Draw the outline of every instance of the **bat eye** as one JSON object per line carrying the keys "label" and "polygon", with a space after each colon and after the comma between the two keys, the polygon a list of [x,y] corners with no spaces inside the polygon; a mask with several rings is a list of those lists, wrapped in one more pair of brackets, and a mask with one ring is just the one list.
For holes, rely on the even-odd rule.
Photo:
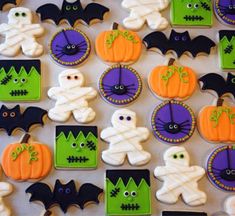
{"label": "bat eye", "polygon": [[84,148],[85,146],[84,142],[83,144],[82,142],[80,145],[81,148]]}
{"label": "bat eye", "polygon": [[20,15],[22,15],[22,17],[26,17],[26,13],[24,12]]}
{"label": "bat eye", "polygon": [[199,4],[194,4],[194,8],[197,9],[199,8]]}
{"label": "bat eye", "polygon": [[71,78],[71,76],[67,76],[67,79],[70,80]]}
{"label": "bat eye", "polygon": [[7,112],[3,112],[2,116],[5,117],[9,116],[8,115],[8,113]]}
{"label": "bat eye", "polygon": [[71,189],[70,188],[66,188],[65,192],[66,194],[70,194],[71,193]]}
{"label": "bat eye", "polygon": [[187,8],[192,8],[192,4],[190,2],[188,5],[187,3]]}
{"label": "bat eye", "polygon": [[178,157],[175,153],[173,156],[174,159],[177,159]]}
{"label": "bat eye", "polygon": [[131,194],[132,197],[136,197],[137,196],[137,192],[136,191],[132,191]]}
{"label": "bat eye", "polygon": [[179,41],[180,39],[180,37],[179,36],[175,36],[175,41]]}
{"label": "bat eye", "polygon": [[78,8],[78,6],[73,6],[73,10],[77,10]]}
{"label": "bat eye", "polygon": [[21,83],[26,83],[27,81],[27,79],[23,78],[21,79]]}
{"label": "bat eye", "polygon": [[180,158],[183,159],[184,159],[184,154],[180,154]]}
{"label": "bat eye", "polygon": [[129,116],[125,119],[127,119],[127,121],[131,121],[131,117]]}
{"label": "bat eye", "polygon": [[19,80],[16,78],[12,81],[15,83],[18,83]]}
{"label": "bat eye", "polygon": [[63,188],[59,188],[58,191],[59,193],[63,193],[64,192]]}
{"label": "bat eye", "polygon": [[235,79],[234,77],[231,81],[234,85],[235,83]]}
{"label": "bat eye", "polygon": [[129,196],[129,192],[127,191],[125,191],[124,194],[125,197],[128,197]]}
{"label": "bat eye", "polygon": [[125,117],[121,116],[120,115],[119,120],[123,121],[121,120],[124,120],[124,118]]}
{"label": "bat eye", "polygon": [[11,118],[15,117],[16,113],[15,115],[15,112],[11,112],[10,115],[10,117],[13,117]]}
{"label": "bat eye", "polygon": [[19,17],[20,15],[17,11],[15,14],[16,17]]}
{"label": "bat eye", "polygon": [[185,37],[184,35],[182,38],[182,41],[186,41],[187,39],[186,35]]}
{"label": "bat eye", "polygon": [[66,10],[68,11],[71,10],[71,6],[66,6]]}
{"label": "bat eye", "polygon": [[73,148],[77,148],[77,144],[76,143],[72,143],[71,146]]}

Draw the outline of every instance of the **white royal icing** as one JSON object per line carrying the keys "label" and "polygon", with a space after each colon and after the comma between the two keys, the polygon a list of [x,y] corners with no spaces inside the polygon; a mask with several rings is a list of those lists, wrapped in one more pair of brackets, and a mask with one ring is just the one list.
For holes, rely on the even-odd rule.
{"label": "white royal icing", "polygon": [[21,49],[24,54],[31,57],[37,57],[43,53],[43,46],[38,43],[34,37],[39,36],[44,33],[44,28],[39,24],[32,24],[32,20],[33,18],[32,13],[29,9],[21,7],[17,7],[10,10],[8,16],[8,24],[4,23],[0,25],[0,34],[5,36],[5,42],[0,45],[0,54],[5,56],[9,56],[9,57],[17,55]]}
{"label": "white royal icing", "polygon": [[[197,181],[201,179],[204,175],[205,171],[202,167],[196,166],[190,166],[190,158],[188,153],[184,147],[171,147],[165,152],[164,156],[165,166],[160,167],[156,167],[154,174],[159,180],[164,181],[163,187],[156,192],[157,199],[165,203],[173,204],[177,202],[180,195],[182,195],[183,200],[190,206],[197,206],[206,203],[207,198],[206,194],[198,189],[198,185]],[[173,158],[177,155],[177,159]],[[183,155],[183,158],[180,157]]]}
{"label": "white royal icing", "polygon": [[168,27],[168,23],[167,19],[163,17],[160,13],[160,12],[168,7],[170,1],[168,0],[123,0],[122,3],[122,7],[131,11],[129,17],[125,18],[123,22],[123,24],[126,28],[134,30],[139,30],[145,23],[146,22],[151,29],[156,30],[162,30]]}
{"label": "white royal icing", "polygon": [[135,165],[139,165],[146,164],[151,158],[150,153],[144,151],[142,146],[141,146],[140,142],[148,139],[149,135],[149,129],[142,127],[136,127],[137,118],[136,117],[136,113],[127,109],[120,109],[115,111],[112,117],[111,122],[114,127],[109,127],[101,131],[101,138],[105,141],[109,143],[109,149],[102,152],[102,159],[107,163],[111,165],[122,165],[127,155],[128,161],[129,159],[130,164]]}
{"label": "white royal icing", "polygon": [[225,212],[230,216],[235,216],[235,196],[230,196],[227,200],[226,198],[225,205]]}
{"label": "white royal icing", "polygon": [[68,120],[72,113],[76,121],[82,123],[87,123],[95,119],[96,114],[90,106],[89,108],[88,101],[96,97],[97,96],[97,92],[94,88],[90,87],[83,87],[85,80],[83,74],[78,70],[74,69],[66,70],[59,74],[59,87],[52,87],[48,92],[48,97],[56,101],[55,107],[49,110],[48,115],[52,120],[60,122],[64,122]]}

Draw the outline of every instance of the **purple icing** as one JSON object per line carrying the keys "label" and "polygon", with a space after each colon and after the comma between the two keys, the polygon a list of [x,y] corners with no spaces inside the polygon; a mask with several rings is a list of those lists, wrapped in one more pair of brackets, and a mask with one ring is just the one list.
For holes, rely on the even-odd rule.
{"label": "purple icing", "polygon": [[235,191],[235,146],[223,146],[216,149],[212,152],[208,159],[207,164],[207,173],[210,180],[215,186],[225,191]]}
{"label": "purple icing", "polygon": [[185,104],[181,102],[172,100],[170,101],[166,101],[156,107],[152,115],[152,126],[154,133],[155,136],[161,140],[168,143],[175,144],[181,143],[187,140],[192,136],[195,129],[195,117],[192,110]]}
{"label": "purple icing", "polygon": [[104,99],[112,104],[117,105],[125,105],[130,103],[137,99],[140,94],[142,90],[142,84],[141,79],[137,72],[133,69],[127,66],[123,65],[114,65],[114,66],[105,71],[102,75],[99,82],[99,89],[101,94]]}

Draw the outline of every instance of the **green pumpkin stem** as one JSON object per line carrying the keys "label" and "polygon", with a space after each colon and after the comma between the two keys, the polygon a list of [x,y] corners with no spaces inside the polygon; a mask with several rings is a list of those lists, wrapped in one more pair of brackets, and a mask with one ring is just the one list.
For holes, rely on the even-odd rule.
{"label": "green pumpkin stem", "polygon": [[26,133],[21,140],[20,144],[28,143],[29,140],[31,136],[29,135],[31,134]]}
{"label": "green pumpkin stem", "polygon": [[119,24],[115,22],[114,22],[112,26],[112,30],[118,30]]}
{"label": "green pumpkin stem", "polygon": [[219,107],[223,106],[224,100],[225,99],[219,98],[217,101],[217,107]]}

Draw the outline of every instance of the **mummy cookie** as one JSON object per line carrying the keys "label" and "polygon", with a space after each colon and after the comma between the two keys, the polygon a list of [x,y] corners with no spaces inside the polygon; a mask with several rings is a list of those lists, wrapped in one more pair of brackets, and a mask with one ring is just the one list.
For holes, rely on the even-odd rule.
{"label": "mummy cookie", "polygon": [[120,109],[115,111],[112,117],[111,121],[113,126],[105,129],[101,132],[100,136],[104,141],[109,143],[109,149],[102,152],[102,158],[105,163],[116,166],[122,165],[127,157],[130,164],[136,166],[146,164],[151,158],[151,154],[143,150],[143,148],[140,143],[148,139],[149,135],[149,129],[142,127],[136,127],[137,119],[136,113],[130,110],[126,109]]}
{"label": "mummy cookie", "polygon": [[184,66],[179,66],[175,64],[174,65],[175,59],[170,59],[168,65],[162,65],[157,67],[153,69],[149,76],[148,80],[149,86],[151,90],[158,98],[163,99],[173,99],[184,100],[190,97],[194,92],[196,88],[197,84],[197,79],[195,73],[191,68]]}
{"label": "mummy cookie", "polygon": [[140,75],[134,69],[127,66],[121,65],[115,65],[110,68],[107,69],[101,76],[99,82],[99,90],[101,95],[104,100],[114,105],[125,105],[129,104],[133,102],[138,98],[142,91],[142,83]]}
{"label": "mummy cookie", "polygon": [[180,211],[164,211],[162,214],[162,216],[207,216],[207,213],[201,212],[196,212]]}
{"label": "mummy cookie", "polygon": [[171,22],[173,26],[191,26],[195,27],[196,26],[207,27],[211,27],[213,22],[213,10],[212,1],[210,0],[172,0],[171,5]]}
{"label": "mummy cookie", "polygon": [[114,215],[127,216],[125,215],[132,216],[138,215],[147,216],[151,215],[151,197],[150,178],[150,174],[149,170],[137,169],[139,170],[106,170],[105,183],[106,192],[105,195],[105,211],[108,216]]}
{"label": "mummy cookie", "polygon": [[161,104],[157,106],[154,110],[152,115],[151,122],[154,134],[157,138],[161,140],[170,144],[179,144],[188,140],[193,134],[195,129],[196,123],[195,116],[193,112],[190,107],[183,103],[178,101],[171,100],[169,101],[165,101]]}
{"label": "mummy cookie", "polygon": [[0,0],[0,10],[3,10],[4,11],[13,6],[19,5],[18,4],[22,1],[20,0]]}
{"label": "mummy cookie", "polygon": [[226,213],[230,216],[234,216],[235,214],[235,196],[229,196],[231,197],[227,198],[224,204],[224,208]]}
{"label": "mummy cookie", "polygon": [[0,45],[0,55],[12,57],[17,55],[21,51],[27,56],[31,57],[35,57],[40,56],[43,52],[43,46],[38,43],[35,38],[41,36],[44,32],[44,28],[39,24],[33,24],[32,22],[33,18],[32,13],[28,8],[18,7],[10,10],[8,16],[8,23],[4,23],[0,25],[0,35],[5,36],[5,42]]}
{"label": "mummy cookie", "polygon": [[36,181],[41,179],[47,176],[51,170],[52,164],[52,158],[50,150],[48,146],[39,142],[34,141],[30,139],[30,134],[25,134],[20,142],[16,142],[8,145],[4,150],[2,154],[2,167],[5,175],[14,180],[19,181]]}
{"label": "mummy cookie", "polygon": [[81,31],[77,29],[69,28],[60,31],[55,34],[52,38],[49,46],[50,48],[50,54],[54,61],[64,66],[73,66],[82,64],[88,57],[90,53],[91,49],[90,42],[87,36]]}
{"label": "mummy cookie", "polygon": [[87,123],[95,119],[96,114],[93,109],[89,107],[88,101],[95,98],[97,96],[97,92],[94,88],[90,87],[84,87],[85,79],[82,73],[76,69],[70,69],[66,70],[59,74],[59,87],[53,87],[49,89],[48,94],[49,98],[56,101],[55,107],[49,110],[48,114],[49,118],[55,121],[59,122],[63,122],[67,121],[72,114],[77,122],[83,123]]}
{"label": "mummy cookie", "polygon": [[165,166],[158,166],[154,171],[155,177],[164,182],[163,187],[155,193],[158,200],[168,204],[172,204],[176,203],[181,195],[185,203],[191,206],[196,206],[201,205],[206,203],[207,197],[205,193],[198,189],[198,181],[205,175],[205,171],[202,167],[196,166],[190,166],[190,157],[188,153],[184,147],[170,147],[164,154]]}
{"label": "mummy cookie", "polygon": [[153,30],[162,30],[168,27],[168,22],[166,18],[162,17],[162,16],[160,12],[168,7],[170,1],[168,0],[140,0],[142,1],[136,0],[123,0],[122,3],[122,7],[130,11],[130,13],[129,17],[128,17],[123,20],[123,24],[126,28],[134,30],[140,30],[143,26],[145,23]]}

